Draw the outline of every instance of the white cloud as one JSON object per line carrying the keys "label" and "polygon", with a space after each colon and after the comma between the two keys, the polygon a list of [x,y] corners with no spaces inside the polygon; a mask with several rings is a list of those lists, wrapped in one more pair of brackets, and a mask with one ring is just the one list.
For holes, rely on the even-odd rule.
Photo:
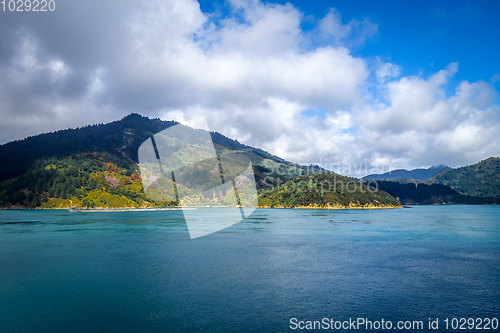
{"label": "white cloud", "polygon": [[359,144],[370,147],[367,159],[373,161],[383,156],[392,161],[399,161],[397,167],[405,167],[428,166],[441,163],[457,166],[474,163],[486,157],[500,155],[500,149],[496,137],[500,124],[500,108],[494,104],[497,93],[494,88],[482,81],[471,83],[464,81],[457,86],[454,96],[446,96],[446,86],[449,80],[458,70],[457,63],[452,63],[445,69],[440,71],[426,79],[419,77],[403,77],[398,80],[383,84],[383,88],[387,90],[387,104],[366,105],[361,109],[355,110],[355,125],[360,129]]}
{"label": "white cloud", "polygon": [[107,73],[107,69],[102,67],[99,67],[93,71],[90,76],[89,83],[87,87],[87,95],[90,99],[91,98],[97,95],[104,93],[106,89],[106,86],[104,82],[104,77]]}
{"label": "white cloud", "polygon": [[396,65],[389,62],[387,63],[381,63],[380,62],[379,67],[376,71],[377,80],[381,83],[383,83],[389,79],[399,77],[400,75],[401,68],[397,65]]}
{"label": "white cloud", "polygon": [[38,41],[36,39],[33,35],[25,33],[20,33],[18,41],[14,48],[14,53],[10,60],[11,66],[7,69],[10,73],[9,74],[10,83],[15,85],[18,84],[29,84],[36,76],[49,77],[51,82],[53,82],[63,79],[70,71],[66,64],[61,60],[55,56],[51,57],[46,57],[40,56]]}
{"label": "white cloud", "polygon": [[63,61],[59,60],[52,60],[47,64],[47,68],[49,69],[51,77],[51,80],[54,82],[62,79],[69,73],[69,69]]}
{"label": "white cloud", "polygon": [[361,21],[353,18],[348,24],[342,24],[342,18],[340,13],[335,8],[331,8],[324,18],[320,20],[318,27],[319,37],[332,42],[344,44],[351,46],[364,44],[367,40],[367,39],[372,37],[378,33],[378,25],[372,22],[367,17]]}

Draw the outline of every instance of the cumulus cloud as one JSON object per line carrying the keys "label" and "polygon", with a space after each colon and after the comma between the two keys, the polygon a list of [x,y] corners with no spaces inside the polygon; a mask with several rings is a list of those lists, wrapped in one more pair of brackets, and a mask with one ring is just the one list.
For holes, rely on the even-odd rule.
{"label": "cumulus cloud", "polygon": [[400,73],[401,69],[398,65],[393,64],[389,62],[382,64],[378,59],[379,65],[379,66],[377,70],[376,71],[376,75],[378,82],[383,83],[392,78],[400,77]]}
{"label": "cumulus cloud", "polygon": [[423,167],[438,163],[445,163],[453,166],[473,163],[491,155],[498,155],[500,151],[495,135],[500,125],[500,108],[494,104],[497,93],[492,86],[482,81],[471,83],[464,81],[457,86],[454,95],[446,96],[446,85],[451,77],[458,71],[458,64],[452,63],[447,67],[426,79],[419,77],[406,77],[384,84],[389,104],[366,105],[355,111],[355,124],[360,130],[361,145],[374,147],[368,154],[367,160],[374,161],[381,155],[386,157],[385,161],[397,161],[398,166],[413,167],[416,161]]}
{"label": "cumulus cloud", "polygon": [[[0,51],[0,141],[5,142],[41,132],[116,120],[131,112],[185,122],[199,115],[206,115],[210,128],[247,144],[262,148],[294,162],[308,164],[392,164],[400,168],[446,163],[453,166],[471,162],[500,153],[493,134],[498,127],[498,107],[494,104],[497,93],[492,85],[481,81],[459,83],[453,96],[445,95],[449,80],[459,69],[455,63],[427,78],[417,76],[401,77],[401,68],[396,64],[378,61],[376,68],[369,67],[366,59],[353,56],[350,49],[363,44],[378,33],[378,25],[367,18],[353,18],[344,24],[340,13],[333,8],[308,31],[302,31],[303,14],[291,4],[282,5],[251,0],[232,0],[228,2],[229,14],[203,13],[195,0],[178,0],[138,2],[113,0],[89,2],[62,3],[56,12],[26,20],[9,12],[1,22]],[[379,96],[367,98],[374,87]],[[373,83],[368,79],[372,75],[378,79]]]}
{"label": "cumulus cloud", "polygon": [[346,44],[349,46],[362,45],[370,38],[374,36],[378,33],[378,24],[371,22],[367,17],[362,20],[353,19],[346,24],[342,24],[342,18],[340,13],[335,8],[331,8],[324,18],[319,21],[318,28],[319,37],[332,43],[341,44]]}

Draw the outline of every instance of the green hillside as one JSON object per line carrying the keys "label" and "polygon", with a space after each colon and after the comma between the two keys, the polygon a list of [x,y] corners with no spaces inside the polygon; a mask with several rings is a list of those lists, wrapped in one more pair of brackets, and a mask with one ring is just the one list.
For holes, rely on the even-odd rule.
{"label": "green hillside", "polygon": [[93,152],[95,153],[80,154],[64,158],[54,158],[37,160],[27,172],[20,176],[0,184],[0,205],[6,208],[16,207],[31,208],[68,208],[72,206],[80,208],[117,208],[160,207],[166,204],[162,202],[153,202],[147,199],[143,192],[140,175],[136,169],[132,170],[120,166],[120,161],[110,154]]}
{"label": "green hillside", "polygon": [[442,171],[424,182],[430,184],[442,184],[450,187],[460,193],[473,196],[486,197],[500,197],[500,158],[496,157],[492,157],[472,165],[454,169]]}
{"label": "green hillside", "polygon": [[[93,125],[80,128],[62,130],[55,132],[42,134],[21,140],[10,142],[0,146],[0,182],[23,174],[28,171],[37,160],[56,157],[58,159],[89,152],[105,153],[113,156],[117,163],[125,168],[135,166],[138,162],[138,148],[146,139],[157,133],[179,123],[172,121],[163,121],[159,119],[150,119],[137,114],[130,114],[122,119],[106,124]],[[209,132],[217,151],[235,151],[243,153],[256,165],[264,165],[273,171],[293,176],[301,174],[307,171],[307,167],[300,167],[260,149],[244,145],[217,132]]]}
{"label": "green hillside", "polygon": [[[179,123],[146,118],[137,114],[132,114],[119,121],[75,129],[70,129],[34,136],[23,140],[11,142],[0,146],[0,208],[65,208],[73,206],[80,207],[110,208],[127,207],[159,207],[167,205],[167,202],[153,201],[144,194],[140,177],[137,152],[139,147],[146,139],[162,130]],[[209,132],[218,154],[236,152],[245,156],[252,161],[257,187],[271,186],[296,176],[322,170],[316,166],[300,166],[286,161],[263,150],[244,145],[219,133]],[[193,129],[183,125],[183,130],[188,136]],[[224,202],[224,198],[219,199]]]}
{"label": "green hillside", "polygon": [[287,208],[385,208],[400,207],[401,205],[394,197],[383,191],[367,186],[358,179],[345,177],[331,173],[320,172],[313,174],[296,177],[278,186],[266,186],[261,189],[259,196],[259,205],[264,207]]}

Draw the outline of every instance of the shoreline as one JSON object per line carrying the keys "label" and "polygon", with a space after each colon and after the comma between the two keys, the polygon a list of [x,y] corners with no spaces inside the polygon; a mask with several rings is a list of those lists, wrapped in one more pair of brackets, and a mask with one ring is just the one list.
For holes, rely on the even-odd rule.
{"label": "shoreline", "polygon": [[[157,211],[168,211],[191,210],[195,210],[199,208],[241,208],[234,206],[210,207],[202,206],[191,206],[189,207],[177,207],[155,208],[102,208],[84,209],[77,208],[74,212],[124,212]],[[310,209],[333,210],[347,210],[351,209],[354,210],[363,209],[367,210],[380,209],[388,209],[403,208],[402,204],[401,206],[371,206],[367,207],[361,206],[304,206],[290,207],[278,206],[274,207],[266,206],[258,206],[253,208],[260,209]],[[66,210],[71,212],[69,208],[30,208],[18,207],[16,208],[0,208],[0,210]]]}
{"label": "shoreline", "polygon": [[69,212],[80,213],[102,212],[131,212],[164,211],[168,211],[189,210],[196,210],[196,208],[184,208],[171,207],[167,208],[119,208],[111,209],[107,208],[103,209],[77,209],[73,210],[69,209]]}
{"label": "shoreline", "polygon": [[[467,204],[461,203],[459,204],[449,204],[443,205],[439,204],[417,205],[382,206],[303,206],[292,207],[278,206],[258,206],[253,208],[264,209],[301,209],[305,210],[309,209],[326,210],[370,210],[385,209],[408,208],[413,208],[408,206],[460,206],[464,205],[477,206],[475,205],[484,206],[495,206],[499,205],[495,203],[491,204]],[[187,207],[168,207],[146,208],[103,208],[83,209],[77,208],[77,212],[124,212],[157,211],[195,210],[201,208],[240,208],[233,206],[213,206],[209,207],[203,206],[191,206]],[[69,210],[69,208],[28,208],[24,207],[6,208],[1,207],[0,210]]]}

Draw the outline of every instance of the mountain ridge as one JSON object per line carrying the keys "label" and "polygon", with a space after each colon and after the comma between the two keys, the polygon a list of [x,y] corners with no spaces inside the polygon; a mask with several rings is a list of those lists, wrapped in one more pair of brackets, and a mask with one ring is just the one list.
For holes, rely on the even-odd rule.
{"label": "mountain ridge", "polygon": [[411,170],[402,169],[398,169],[390,171],[386,173],[380,174],[371,174],[363,177],[360,179],[367,180],[378,180],[400,178],[406,178],[420,180],[425,180],[430,178],[436,174],[444,170],[449,170],[452,168],[442,164],[438,164],[440,165],[435,165],[427,169],[419,168]]}
{"label": "mountain ridge", "polygon": [[[137,151],[141,143],[151,136],[169,127],[180,124],[174,121],[164,121],[157,118],[153,119],[132,113],[119,120],[104,124],[98,124],[72,129],[67,129],[31,136],[21,140],[17,140],[0,145],[0,171],[0,181],[4,181],[17,176],[27,171],[30,165],[39,158],[62,157],[96,151],[105,152],[113,154],[119,152],[125,164],[129,162],[138,163]],[[243,150],[266,159],[285,165],[295,165],[295,164],[257,148],[242,144],[217,132],[210,132],[213,141],[216,146],[234,150]]]}

